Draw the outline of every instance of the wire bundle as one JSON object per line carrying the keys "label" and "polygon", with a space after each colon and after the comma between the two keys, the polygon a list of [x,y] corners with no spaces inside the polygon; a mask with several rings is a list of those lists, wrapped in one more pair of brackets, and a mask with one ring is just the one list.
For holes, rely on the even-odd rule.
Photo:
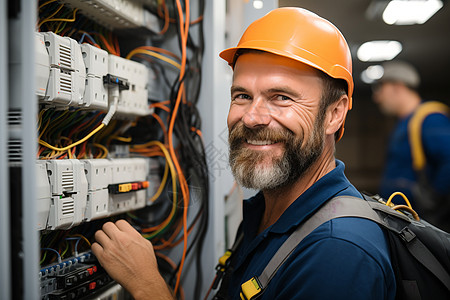
{"label": "wire bundle", "polygon": [[[101,123],[106,113],[70,109],[63,111],[51,108],[41,108],[39,115],[39,159],[92,158],[104,158],[111,157],[111,144],[128,144],[132,155],[158,158],[161,163],[161,184],[150,200],[155,201],[153,205],[138,211],[128,213],[128,218],[145,237],[151,240],[160,260],[164,260],[168,274],[167,279],[174,291],[184,297],[180,286],[182,271],[188,257],[196,257],[197,276],[196,293],[201,292],[201,252],[208,222],[208,199],[209,189],[206,157],[201,130],[201,120],[197,107],[200,90],[201,76],[201,63],[204,47],[202,22],[203,18],[204,1],[200,1],[198,18],[191,22],[190,1],[175,0],[169,3],[164,0],[158,0],[155,7],[147,7],[161,18],[163,24],[160,32],[153,39],[162,44],[166,35],[177,32],[179,49],[173,52],[156,46],[142,45],[129,51],[126,58],[145,62],[166,85],[160,89],[168,92],[164,99],[149,99],[155,112],[150,116],[141,118],[133,122],[113,119],[107,127]],[[120,56],[119,34],[100,26],[77,10],[52,0],[40,1],[38,27],[39,31],[52,31],[63,36],[68,36],[81,43],[86,42],[103,49],[112,54]],[[43,248],[53,249],[61,253],[62,246],[56,241],[61,241],[65,245],[74,241],[66,240],[66,235],[61,233],[52,233],[52,241],[48,238],[40,240]],[[176,264],[161,252],[182,244],[183,249],[181,257]],[[198,41],[194,42],[192,30],[197,30]],[[72,234],[77,232],[77,228],[71,229]],[[92,235],[88,234],[87,239],[92,239]],[[194,196],[196,201],[192,202]]]}
{"label": "wire bundle", "polygon": [[[178,181],[176,189],[172,188],[172,196],[182,197],[178,208],[174,197],[172,207],[166,219],[156,226],[141,227],[142,232],[154,242],[156,250],[174,247],[183,242],[183,253],[181,261],[177,266],[178,271],[174,291],[178,288],[186,256],[194,249],[197,254],[197,283],[196,292],[200,290],[201,277],[200,265],[201,247],[206,232],[208,211],[208,175],[205,151],[201,135],[201,120],[196,106],[200,90],[201,74],[201,58],[203,54],[203,33],[200,27],[200,43],[196,46],[189,34],[190,23],[189,18],[189,1],[184,2],[184,8],[180,1],[176,1],[177,23],[177,29],[181,54],[180,65],[178,77],[171,87],[170,100],[156,102],[151,105],[161,114],[152,115],[160,125],[164,134],[164,144],[145,143],[131,147],[132,152],[151,156],[162,151],[166,159],[166,163],[171,165],[168,158],[172,158],[173,168],[169,169],[174,173],[171,178]],[[198,199],[200,204],[188,227],[187,223],[187,214],[193,190]],[[139,54],[149,56],[155,56],[147,51],[159,51],[155,48],[141,47],[130,52],[128,57]],[[188,246],[187,238],[193,231],[195,234]],[[167,120],[163,120],[160,115],[164,116],[165,111],[167,115]],[[138,223],[143,221],[135,216],[134,220]],[[167,178],[167,168],[166,166],[163,179]],[[175,55],[165,52],[173,58],[178,59]],[[204,6],[202,2],[200,9],[202,15]]]}

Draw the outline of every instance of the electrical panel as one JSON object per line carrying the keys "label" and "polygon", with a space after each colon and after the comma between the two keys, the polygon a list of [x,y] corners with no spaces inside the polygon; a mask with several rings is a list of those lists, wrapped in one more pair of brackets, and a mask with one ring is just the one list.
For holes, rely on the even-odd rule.
{"label": "electrical panel", "polygon": [[[41,300],[62,299],[132,299],[130,295],[106,273],[90,250],[91,243],[95,241],[95,233],[105,222],[125,219],[160,250],[170,253],[157,257],[161,271],[178,296],[182,295],[181,274],[185,258],[203,242],[208,218],[207,195],[208,184],[205,149],[202,143],[201,122],[196,106],[200,90],[202,50],[200,25],[196,33],[179,32],[179,22],[190,26],[192,21],[183,19],[196,14],[189,10],[189,3],[148,0],[38,0],[38,19],[34,36],[35,100],[38,105],[37,120],[37,148],[34,167],[36,208],[37,219],[32,222],[39,233],[40,257],[39,283]],[[194,206],[189,203],[189,189],[202,190],[195,195]],[[192,24],[200,23],[203,19],[199,9],[199,14]]]}

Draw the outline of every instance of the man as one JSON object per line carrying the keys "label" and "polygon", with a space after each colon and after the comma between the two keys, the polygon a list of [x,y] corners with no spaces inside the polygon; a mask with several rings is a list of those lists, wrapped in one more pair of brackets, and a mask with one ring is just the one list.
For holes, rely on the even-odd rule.
{"label": "man", "polygon": [[[350,52],[343,36],[334,25],[312,13],[298,8],[279,8],[251,24],[242,37],[237,47],[225,50],[219,55],[232,66],[234,71],[228,120],[230,149],[230,164],[237,181],[246,187],[262,190],[256,196],[244,202],[244,218],[239,231],[244,233],[243,240],[233,255],[231,265],[232,273],[227,277],[225,289],[228,299],[239,299],[240,287],[245,282],[262,271],[279,247],[302,222],[328,200],[339,195],[362,196],[344,176],[344,164],[334,158],[335,141],[341,139],[346,113],[351,108],[353,87]],[[387,240],[381,228],[371,221],[359,218],[339,218],[322,224],[302,241],[281,267],[263,293],[260,299],[395,299],[395,280],[390,260]],[[161,290],[162,281],[157,271],[151,244],[139,237],[125,221],[114,224],[108,223],[96,235],[97,243],[93,243],[92,250],[109,274],[131,292],[136,299],[153,299],[153,290]]]}
{"label": "man", "polygon": [[[410,64],[403,61],[390,61],[383,64],[384,72],[382,76],[373,86],[373,99],[380,107],[383,112],[389,115],[397,117],[399,120],[391,135],[387,151],[386,164],[380,187],[380,195],[386,198],[396,191],[402,191],[411,201],[413,206],[419,214],[433,224],[448,231],[450,231],[450,120],[445,113],[446,107],[433,101],[423,101],[418,91],[420,80],[417,70]],[[438,111],[444,109],[443,113],[433,112],[429,114],[424,114],[424,119],[416,124],[420,132],[411,129],[414,122],[422,112],[430,108],[437,103]],[[413,155],[414,137],[424,153],[423,167],[418,166],[418,157]]]}

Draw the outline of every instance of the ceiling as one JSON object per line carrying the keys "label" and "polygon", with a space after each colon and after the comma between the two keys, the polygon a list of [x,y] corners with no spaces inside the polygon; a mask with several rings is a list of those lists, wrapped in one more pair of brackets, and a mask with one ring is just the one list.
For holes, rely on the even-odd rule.
{"label": "ceiling", "polygon": [[366,16],[366,11],[373,0],[279,0],[279,7],[296,6],[308,9],[329,20],[339,28],[346,38],[352,52],[353,60],[353,70],[355,85],[355,92],[367,91],[371,88],[360,80],[360,75],[363,70],[373,63],[360,62],[356,57],[356,51],[359,45],[370,40],[390,39],[400,41],[403,46],[403,50],[396,58],[410,62],[416,66],[422,78],[421,93],[427,93],[428,97],[439,98],[446,97],[445,101],[450,98],[450,78],[449,74],[450,66],[450,4],[446,3],[435,15],[424,24],[403,26],[387,25],[380,18],[369,20]]}

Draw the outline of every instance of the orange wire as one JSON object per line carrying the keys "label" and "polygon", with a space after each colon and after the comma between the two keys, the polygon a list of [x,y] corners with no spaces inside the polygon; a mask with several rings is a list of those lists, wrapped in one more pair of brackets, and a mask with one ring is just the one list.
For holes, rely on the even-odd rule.
{"label": "orange wire", "polygon": [[[169,247],[174,247],[180,244],[183,240],[183,238],[181,238],[173,243],[169,244]],[[187,232],[188,237],[192,231],[193,231],[194,227],[193,225]]]}
{"label": "orange wire", "polygon": [[200,16],[195,20],[190,22],[190,25],[193,25],[201,22],[202,20],[203,22],[203,16],[204,15]]}
{"label": "orange wire", "polygon": [[165,241],[163,241],[163,243],[158,245],[154,245],[154,249],[156,250],[160,250],[168,247],[176,237],[179,233],[181,230],[183,222],[177,222],[177,226],[171,236]]}
{"label": "orange wire", "polygon": [[94,34],[98,36],[99,36],[99,37],[102,41],[107,49],[110,53],[118,56],[118,55],[115,50],[108,42],[104,36],[98,33],[92,33]]}
{"label": "orange wire", "polygon": [[164,122],[162,120],[159,115],[155,114],[152,114],[152,115],[157,121],[160,125],[163,131],[164,136],[164,140],[166,143],[168,139],[167,130],[166,130]]}
{"label": "orange wire", "polygon": [[[166,5],[164,0],[162,2],[162,6],[164,10],[164,25],[160,32],[158,33],[161,35],[163,35],[168,29],[170,21],[169,11]],[[160,6],[158,6],[158,14],[160,11]]]}
{"label": "orange wire", "polygon": [[[195,20],[190,22],[189,25],[194,25],[202,21],[203,20],[203,16],[204,15],[200,16]],[[164,16],[161,10],[160,6],[158,6],[158,15],[160,18],[165,17],[167,16],[165,14]],[[176,20],[172,18],[168,18],[168,22],[172,23],[176,23]],[[165,3],[164,4],[165,6]]]}
{"label": "orange wire", "polygon": [[114,36],[113,41],[114,39],[114,47],[115,45],[116,52],[118,55],[119,57],[120,55],[120,49],[118,40],[117,36]]}
{"label": "orange wire", "polygon": [[191,131],[195,132],[201,139],[202,137],[202,132],[198,129],[194,127],[191,127]]}
{"label": "orange wire", "polygon": [[[182,271],[183,270],[187,249],[187,210],[189,202],[189,189],[188,191],[186,180],[183,174],[174,150],[172,137],[174,128],[174,123],[181,100],[181,98],[184,88],[184,80],[180,85],[177,96],[176,102],[173,110],[168,133],[169,145],[169,149],[175,166],[179,175],[179,180],[182,193],[184,206],[183,213],[183,252],[180,264],[180,266],[174,291],[176,293],[180,284]],[[176,1],[180,23],[180,32],[182,51],[181,69],[179,78],[180,82],[183,78],[185,72],[186,62],[186,55],[187,37],[189,26],[189,22],[184,22],[183,14],[180,2],[179,0]],[[185,12],[186,20],[189,20],[190,7],[189,1],[185,1],[186,10]]]}
{"label": "orange wire", "polygon": [[167,112],[170,112],[170,108],[169,108],[166,106],[160,103],[154,103],[149,106],[151,107],[159,108]]}
{"label": "orange wire", "polygon": [[133,50],[139,49],[148,50],[165,54],[174,58],[178,60],[179,61],[181,60],[179,56],[178,56],[172,52],[168,50],[162,48],[151,46],[140,46]]}

